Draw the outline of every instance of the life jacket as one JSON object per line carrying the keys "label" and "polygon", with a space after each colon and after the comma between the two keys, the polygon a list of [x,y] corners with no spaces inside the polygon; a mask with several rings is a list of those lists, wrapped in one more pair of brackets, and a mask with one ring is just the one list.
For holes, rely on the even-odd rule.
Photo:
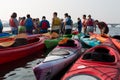
{"label": "life jacket", "polygon": [[47,21],[43,21],[42,24],[41,29],[47,29],[48,28],[48,24]]}
{"label": "life jacket", "polygon": [[25,21],[23,20],[21,20],[19,24],[21,26],[25,26]]}
{"label": "life jacket", "polygon": [[16,25],[12,17],[9,21],[10,26],[12,27],[16,27]]}
{"label": "life jacket", "polygon": [[87,24],[87,26],[93,26],[94,22],[93,24],[93,19],[88,19]]}
{"label": "life jacket", "polygon": [[53,24],[54,25],[56,26],[61,25],[61,20],[58,18],[54,18],[53,21],[54,19]]}
{"label": "life jacket", "polygon": [[82,23],[83,27],[86,27],[87,23],[86,25],[87,20],[85,18]]}

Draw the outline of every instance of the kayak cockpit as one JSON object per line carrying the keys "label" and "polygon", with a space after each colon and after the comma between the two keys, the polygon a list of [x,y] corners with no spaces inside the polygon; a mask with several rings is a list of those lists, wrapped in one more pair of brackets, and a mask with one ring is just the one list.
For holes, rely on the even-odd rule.
{"label": "kayak cockpit", "polygon": [[16,47],[25,45],[33,43],[40,41],[40,38],[38,37],[34,37],[36,38],[27,38],[29,39],[23,38],[18,38],[14,40],[10,41],[2,42],[0,44],[0,49],[7,48]]}
{"label": "kayak cockpit", "polygon": [[115,56],[113,55],[111,55],[110,51],[108,49],[104,48],[97,48],[92,52],[88,52],[85,54],[84,55],[82,58],[84,60],[88,60],[102,62],[115,62]]}

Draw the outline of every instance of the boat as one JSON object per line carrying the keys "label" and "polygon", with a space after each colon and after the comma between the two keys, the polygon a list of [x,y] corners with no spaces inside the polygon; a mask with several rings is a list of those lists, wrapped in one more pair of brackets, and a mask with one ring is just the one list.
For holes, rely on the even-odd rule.
{"label": "boat", "polygon": [[77,40],[72,40],[75,42],[75,46],[71,46],[65,45],[64,46],[58,45],[49,53],[43,61],[34,67],[33,68],[34,73],[37,80],[52,80],[53,77],[58,74],[61,70],[65,69],[68,65],[72,64],[72,62],[73,62],[80,56],[81,50],[81,45],[79,41]]}
{"label": "boat", "polygon": [[92,38],[96,38],[98,40],[102,43],[106,42],[110,42],[110,45],[112,43],[116,48],[120,49],[120,43],[119,39],[114,37],[110,37],[110,36],[105,34],[103,35],[96,34],[94,33],[89,33],[92,34]]}
{"label": "boat", "polygon": [[83,53],[83,55],[79,58],[78,59],[65,74],[61,79],[62,80],[120,80],[120,54],[119,54],[120,52],[114,47],[112,43],[106,43],[106,42],[102,44],[91,48],[85,51],[85,53]]}
{"label": "boat", "polygon": [[[8,46],[9,44],[8,43],[9,41],[5,42],[1,42],[0,45],[3,47],[1,48],[0,46],[0,64],[2,64],[14,61],[15,60],[22,58],[37,52],[42,50],[46,48],[45,47],[44,40],[48,39],[46,37],[42,37],[38,34],[39,35],[32,35],[27,37],[27,39],[22,38],[21,39],[19,35],[19,39],[18,37],[14,42],[14,39],[10,39],[11,42],[12,41],[10,44],[10,46]],[[25,44],[21,44],[24,42],[27,42]],[[22,42],[19,41],[23,40],[22,41]],[[4,45],[2,44],[5,43]],[[12,46],[11,44],[12,42]],[[16,42],[17,41],[19,42]]]}
{"label": "boat", "polygon": [[15,35],[5,32],[1,33],[0,34],[0,38],[8,37],[13,36]]}
{"label": "boat", "polygon": [[80,37],[80,40],[84,48],[88,48],[96,46],[101,44],[101,42],[95,38],[89,38],[92,36],[90,35],[81,34],[83,35]]}
{"label": "boat", "polygon": [[44,44],[45,43],[47,49],[53,48],[57,46],[59,41],[62,40],[62,39],[68,37],[66,38],[71,38],[72,36],[72,34],[67,34],[69,35],[64,35],[58,38],[53,39],[49,39],[45,40]]}
{"label": "boat", "polygon": [[45,45],[47,49],[53,48],[57,46],[59,41],[63,39],[63,37],[58,37],[60,38],[52,39],[48,39],[44,41]]}

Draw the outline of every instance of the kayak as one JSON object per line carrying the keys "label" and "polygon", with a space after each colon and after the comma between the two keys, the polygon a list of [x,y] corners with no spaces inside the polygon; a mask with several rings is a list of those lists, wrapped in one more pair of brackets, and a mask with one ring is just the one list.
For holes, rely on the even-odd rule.
{"label": "kayak", "polygon": [[120,49],[120,43],[119,39],[117,39],[113,37],[113,38],[107,35],[102,35],[104,36],[98,35],[100,34],[91,33],[93,38],[95,38],[101,42],[103,43],[104,42],[112,43],[113,45],[119,49]]}
{"label": "kayak", "polygon": [[44,41],[45,45],[47,49],[53,48],[57,46],[59,41],[62,40],[62,39],[68,37],[66,38],[71,38],[72,36],[72,34],[67,34],[69,35],[64,35],[58,38],[54,39],[48,39]]}
{"label": "kayak", "polygon": [[103,44],[93,47],[85,51],[85,53],[79,58],[78,59],[72,66],[65,74],[62,78],[61,80],[120,80],[120,58],[119,51],[111,44],[107,43],[103,43]]}
{"label": "kayak", "polygon": [[9,36],[13,36],[15,35],[5,32],[1,33],[0,34],[0,38],[9,37]]}
{"label": "kayak", "polygon": [[[32,35],[30,36],[26,39],[22,39],[23,38],[16,39],[14,43],[9,47],[4,47],[0,48],[0,64],[2,64],[14,61],[15,60],[25,57],[39,51],[43,50],[45,47],[44,40],[48,39],[45,37],[37,37],[41,35]],[[20,40],[22,40],[22,41],[21,43]],[[25,42],[27,43],[22,43]],[[4,45],[6,45],[5,43]]]}
{"label": "kayak", "polygon": [[44,41],[45,45],[47,49],[53,48],[58,45],[58,42],[62,39],[64,38],[62,37],[58,37],[60,38],[52,39],[48,39]]}
{"label": "kayak", "polygon": [[100,45],[101,42],[95,38],[91,39],[89,35],[83,35],[85,36],[81,36],[80,39],[82,43],[86,45],[86,47],[93,47],[99,45]]}
{"label": "kayak", "polygon": [[46,57],[43,61],[34,67],[33,68],[34,73],[37,80],[50,80],[59,72],[65,68],[69,65],[79,57],[81,52],[81,45],[79,41],[78,40],[74,40],[75,44],[76,45],[71,46],[67,46],[63,45],[65,46],[59,46],[61,45],[56,46]]}

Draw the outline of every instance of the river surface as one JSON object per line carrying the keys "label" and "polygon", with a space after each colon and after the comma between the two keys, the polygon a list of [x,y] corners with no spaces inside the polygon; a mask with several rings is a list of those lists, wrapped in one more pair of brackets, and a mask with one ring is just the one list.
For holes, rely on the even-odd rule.
{"label": "river surface", "polygon": [[[42,54],[46,54],[50,51],[52,50],[46,50],[46,51],[44,50],[38,53],[35,53],[35,54],[24,58],[13,62],[11,63],[6,64],[2,65],[0,65],[0,80],[36,80],[33,72],[32,68],[43,60],[45,57],[44,55],[40,55]],[[120,26],[112,27],[111,26],[109,27],[110,31],[109,34],[113,36],[114,35],[120,35]],[[99,33],[99,32],[98,28],[96,32]]]}

